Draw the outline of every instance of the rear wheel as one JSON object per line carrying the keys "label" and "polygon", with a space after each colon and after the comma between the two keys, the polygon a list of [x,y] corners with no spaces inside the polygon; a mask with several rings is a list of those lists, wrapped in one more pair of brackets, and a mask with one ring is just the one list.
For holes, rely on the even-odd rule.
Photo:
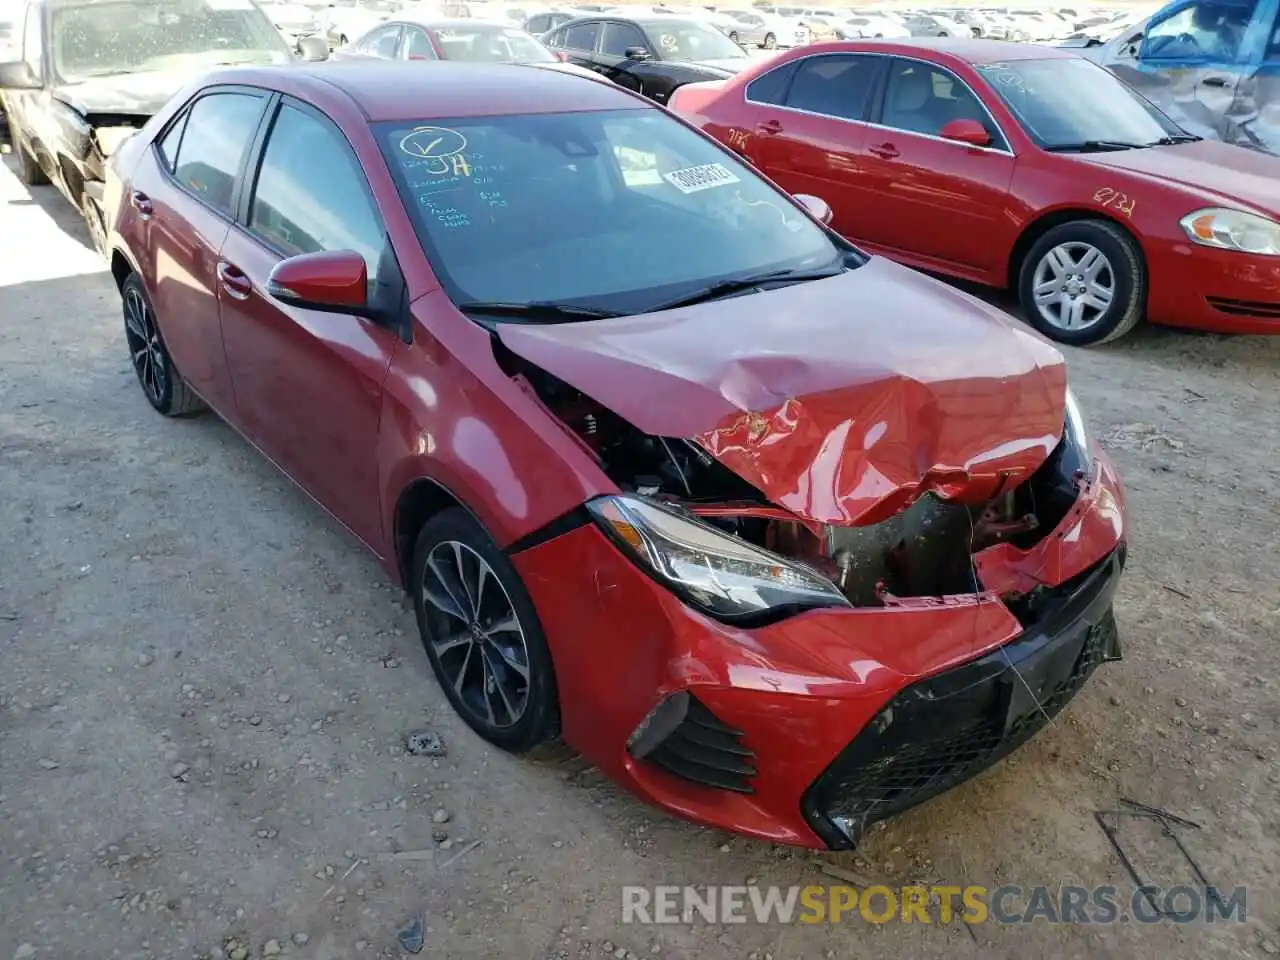
{"label": "rear wheel", "polygon": [[511,752],[524,752],[559,734],[558,692],[550,654],[534,606],[513,564],[467,510],[452,507],[430,519],[419,532],[414,551],[411,584],[421,638],[436,678],[455,710],[481,737]]}
{"label": "rear wheel", "polygon": [[137,274],[131,274],[122,285],[122,295],[126,337],[132,363],[140,385],[149,403],[162,415],[174,417],[191,415],[204,409],[204,405],[197,394],[188,386],[175,366],[164,343],[147,293]]}
{"label": "rear wheel", "polygon": [[1117,339],[1133,328],[1142,317],[1146,291],[1145,267],[1140,249],[1132,237],[1115,224],[1099,220],[1079,220],[1059,225],[1046,232],[1030,249],[1021,266],[1018,287],[1019,299],[1028,321],[1042,333],[1056,341],[1082,347]]}
{"label": "rear wheel", "polygon": [[21,182],[27,186],[41,186],[48,185],[50,181],[29,146],[24,142],[20,130],[11,122],[11,140],[18,155],[19,165],[18,175]]}

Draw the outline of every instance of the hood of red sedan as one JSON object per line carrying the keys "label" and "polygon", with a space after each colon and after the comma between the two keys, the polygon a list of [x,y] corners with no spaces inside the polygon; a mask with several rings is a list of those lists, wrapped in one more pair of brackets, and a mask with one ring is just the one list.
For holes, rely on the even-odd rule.
{"label": "hood of red sedan", "polygon": [[1156,180],[1188,188],[1210,197],[1235,200],[1273,214],[1280,213],[1280,157],[1212,140],[1203,140],[1197,142],[1085,155],[1083,159],[1093,164],[1144,175]]}
{"label": "hood of red sedan", "polygon": [[1063,358],[1054,348],[972,297],[879,257],[833,278],[657,313],[558,325],[502,324],[498,334],[506,347],[592,398],[641,430],[656,436],[690,438],[777,504],[810,521],[842,525],[877,522],[931,489],[948,498],[1005,477],[1010,486],[1029,475],[1055,447],[1063,429],[1066,374]]}

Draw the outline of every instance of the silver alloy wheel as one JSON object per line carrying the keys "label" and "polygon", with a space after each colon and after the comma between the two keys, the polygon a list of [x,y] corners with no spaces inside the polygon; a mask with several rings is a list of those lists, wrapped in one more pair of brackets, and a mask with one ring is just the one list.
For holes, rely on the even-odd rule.
{"label": "silver alloy wheel", "polygon": [[1116,275],[1109,260],[1097,247],[1082,241],[1069,241],[1050,248],[1035,267],[1032,289],[1035,306],[1041,317],[1051,326],[1066,331],[1078,332],[1089,328],[1101,320],[1111,307],[1116,291]]}
{"label": "silver alloy wheel", "polygon": [[127,339],[133,364],[141,385],[150,400],[155,404],[162,403],[167,374],[167,368],[157,329],[145,301],[137,290],[127,289],[124,300],[124,309]]}
{"label": "silver alloy wheel", "polygon": [[473,549],[460,541],[446,540],[433,547],[424,565],[422,588],[429,639],[443,673],[457,696],[476,716],[496,728],[510,727],[519,721],[526,709],[529,695],[529,656],[525,635],[513,605],[503,585],[486,561]]}

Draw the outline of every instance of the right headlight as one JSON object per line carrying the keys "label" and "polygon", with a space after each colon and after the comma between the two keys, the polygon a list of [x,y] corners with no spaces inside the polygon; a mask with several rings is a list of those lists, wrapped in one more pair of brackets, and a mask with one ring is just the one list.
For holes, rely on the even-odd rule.
{"label": "right headlight", "polygon": [[718,618],[732,621],[823,606],[850,607],[850,602],[831,581],[818,572],[754,546],[691,517],[684,516],[648,500],[631,496],[608,496],[590,502],[587,507],[596,522],[626,554],[685,601]]}
{"label": "right headlight", "polygon": [[1223,208],[1205,208],[1188,214],[1180,220],[1180,225],[1190,240],[1196,244],[1215,248],[1268,256],[1280,256],[1280,223],[1251,213]]}

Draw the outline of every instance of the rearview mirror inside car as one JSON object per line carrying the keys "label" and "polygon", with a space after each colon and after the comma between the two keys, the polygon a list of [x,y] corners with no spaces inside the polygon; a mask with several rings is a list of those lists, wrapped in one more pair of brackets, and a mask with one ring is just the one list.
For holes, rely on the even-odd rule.
{"label": "rearview mirror inside car", "polygon": [[940,132],[941,137],[973,146],[988,146],[991,142],[991,137],[982,124],[975,120],[966,118],[952,119],[944,125]]}
{"label": "rearview mirror inside car", "polygon": [[327,60],[330,53],[327,41],[320,37],[311,36],[300,39],[297,44],[298,52],[302,60],[310,62],[315,62]]}
{"label": "rearview mirror inside car", "polygon": [[638,61],[647,60],[650,56],[649,52],[646,48],[638,46],[625,48],[624,55],[626,59]]}
{"label": "rearview mirror inside car", "polygon": [[327,312],[363,315],[368,314],[368,272],[364,258],[354,251],[343,250],[303,254],[282,261],[271,271],[267,283],[267,293],[279,302],[290,306]]}
{"label": "rearview mirror inside car", "polygon": [[10,62],[0,63],[0,89],[40,89],[42,85],[40,79],[25,61],[14,61]]}
{"label": "rearview mirror inside car", "polygon": [[807,194],[794,194],[794,199],[802,205],[816,220],[825,225],[829,225],[833,217],[833,211],[825,201],[818,197]]}

